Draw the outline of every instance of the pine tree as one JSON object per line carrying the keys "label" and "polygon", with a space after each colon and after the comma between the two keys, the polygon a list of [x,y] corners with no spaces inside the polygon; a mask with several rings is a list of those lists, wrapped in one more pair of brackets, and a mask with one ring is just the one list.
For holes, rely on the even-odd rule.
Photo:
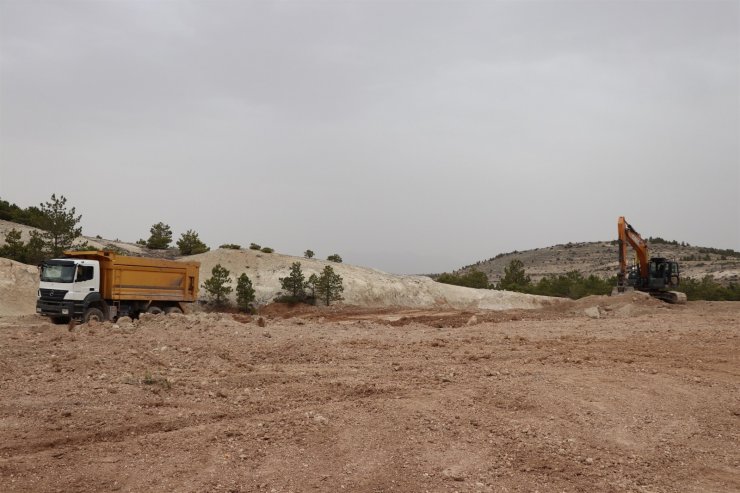
{"label": "pine tree", "polygon": [[5,235],[5,244],[0,249],[0,257],[8,258],[20,262],[25,262],[26,252],[26,248],[21,236],[21,231],[14,228]]}
{"label": "pine tree", "polygon": [[296,262],[292,264],[289,276],[279,279],[281,284],[282,289],[286,291],[287,295],[298,301],[305,299],[306,295],[305,291],[306,285],[305,278],[301,268],[300,262]]}
{"label": "pine tree", "polygon": [[216,305],[221,305],[225,303],[227,296],[234,290],[230,285],[232,280],[229,278],[230,272],[219,264],[218,264],[212,268],[212,277],[207,280],[203,283],[203,287],[211,298],[212,298]]}
{"label": "pine tree", "polygon": [[531,286],[531,280],[530,276],[526,275],[523,262],[519,259],[515,259],[510,262],[509,266],[505,267],[505,273],[499,284],[499,289],[506,290],[524,292]]}
{"label": "pine tree", "polygon": [[307,287],[310,291],[309,297],[313,299],[317,298],[316,297],[316,289],[318,281],[318,278],[316,274],[312,273],[309,277],[307,283]]}
{"label": "pine tree", "polygon": [[40,228],[44,230],[41,236],[43,240],[45,249],[53,256],[60,256],[64,251],[72,246],[73,241],[81,235],[82,228],[77,226],[81,219],[81,215],[75,216],[76,210],[73,206],[69,211],[66,207],[67,200],[63,195],[58,198],[52,193],[51,201],[40,204],[40,208],[42,215]]}
{"label": "pine tree", "polygon": [[327,265],[318,278],[316,284],[316,293],[319,299],[321,299],[328,306],[331,301],[337,301],[343,299],[341,294],[344,290],[342,277],[334,272],[333,268]]}
{"label": "pine tree", "polygon": [[250,303],[255,300],[255,291],[252,283],[248,276],[243,272],[239,277],[237,281],[236,294],[238,307],[246,311],[250,311]]}
{"label": "pine tree", "polygon": [[193,230],[189,230],[181,235],[180,239],[176,243],[182,255],[193,255],[206,252],[211,249],[199,239],[198,233]]}
{"label": "pine tree", "polygon": [[168,249],[172,241],[172,232],[170,226],[161,222],[160,222],[153,225],[150,229],[150,236],[146,243],[146,246],[151,249]]}

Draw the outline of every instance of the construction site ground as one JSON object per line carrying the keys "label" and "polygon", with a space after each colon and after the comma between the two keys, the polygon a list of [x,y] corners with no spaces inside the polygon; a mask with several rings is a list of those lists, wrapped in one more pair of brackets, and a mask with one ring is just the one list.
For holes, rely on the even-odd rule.
{"label": "construction site ground", "polygon": [[140,321],[69,326],[52,324],[35,315],[0,317],[0,492],[94,492],[103,491],[252,492],[356,491],[363,492],[740,492],[740,303],[692,302],[684,306],[672,306],[634,296],[618,302],[594,298],[536,310],[486,312],[268,306],[258,316],[206,313],[177,316],[146,316]]}

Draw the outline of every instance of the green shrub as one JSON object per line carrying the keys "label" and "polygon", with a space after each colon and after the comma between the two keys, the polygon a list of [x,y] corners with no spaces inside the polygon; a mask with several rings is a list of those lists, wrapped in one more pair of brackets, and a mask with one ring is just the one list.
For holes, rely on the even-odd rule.
{"label": "green shrub", "polygon": [[435,281],[442,283],[480,289],[487,289],[491,287],[487,277],[484,273],[474,269],[464,274],[460,275],[444,273],[436,277]]}
{"label": "green shrub", "polygon": [[261,248],[262,247],[258,244],[254,243],[250,243],[249,249],[254,250],[260,250]]}
{"label": "green shrub", "polygon": [[700,280],[689,278],[682,278],[680,282],[680,286],[674,290],[685,293],[689,301],[701,300],[718,301],[740,301],[740,286],[731,282],[728,286],[724,286],[719,283],[710,275],[707,275]]}
{"label": "green shrub", "polygon": [[206,252],[210,250],[200,239],[198,233],[193,230],[189,230],[186,232],[181,234],[181,238],[176,243],[179,250],[182,255],[193,255]]}
{"label": "green shrub", "polygon": [[270,247],[264,247],[260,250],[264,253],[274,253],[274,249]]}
{"label": "green shrub", "polygon": [[229,243],[230,244],[223,244],[219,246],[219,248],[228,249],[232,249],[237,250],[241,249],[241,246],[237,244],[233,244]]}

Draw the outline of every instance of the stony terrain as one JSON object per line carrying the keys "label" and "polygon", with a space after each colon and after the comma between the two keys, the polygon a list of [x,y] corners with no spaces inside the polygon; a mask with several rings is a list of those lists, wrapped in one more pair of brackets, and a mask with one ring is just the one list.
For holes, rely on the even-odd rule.
{"label": "stony terrain", "polygon": [[[615,276],[618,270],[617,246],[609,242],[585,242],[564,244],[505,254],[464,267],[457,272],[463,272],[473,268],[486,273],[492,283],[498,282],[504,274],[504,269],[515,259],[521,260],[527,272],[535,283],[544,276],[563,274],[570,271],[579,271],[585,276],[593,274],[603,278]],[[740,254],[731,255],[718,253],[709,253],[707,248],[694,246],[685,246],[662,243],[650,244],[650,255],[678,260],[682,276],[700,279],[707,275],[711,275],[720,282],[727,283],[731,282],[740,283]]]}
{"label": "stony terrain", "polygon": [[35,316],[0,317],[0,492],[118,491],[249,492],[357,491],[362,492],[735,492],[740,490],[740,364],[740,303],[697,302],[672,307],[642,296],[595,297],[536,310],[485,311],[365,309],[267,306],[259,318],[240,315],[145,316],[142,320],[69,327],[52,325]]}

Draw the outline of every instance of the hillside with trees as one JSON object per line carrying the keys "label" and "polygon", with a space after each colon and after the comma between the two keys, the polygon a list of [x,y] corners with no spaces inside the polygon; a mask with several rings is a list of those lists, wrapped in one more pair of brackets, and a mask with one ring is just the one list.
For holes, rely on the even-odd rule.
{"label": "hillside with trees", "polygon": [[[509,252],[460,268],[452,274],[463,275],[476,271],[483,272],[491,284],[498,284],[505,275],[505,270],[513,260],[521,261],[523,267],[532,282],[539,282],[543,277],[563,275],[572,272],[577,272],[586,278],[592,275],[605,279],[615,276],[618,270],[617,249],[616,241],[603,242],[568,243],[530,250]],[[661,238],[648,238],[651,256],[659,256],[677,260],[680,265],[682,279],[689,278],[700,280],[709,275],[722,285],[740,284],[740,252],[729,249],[720,249],[690,245],[684,242],[668,241]]]}

